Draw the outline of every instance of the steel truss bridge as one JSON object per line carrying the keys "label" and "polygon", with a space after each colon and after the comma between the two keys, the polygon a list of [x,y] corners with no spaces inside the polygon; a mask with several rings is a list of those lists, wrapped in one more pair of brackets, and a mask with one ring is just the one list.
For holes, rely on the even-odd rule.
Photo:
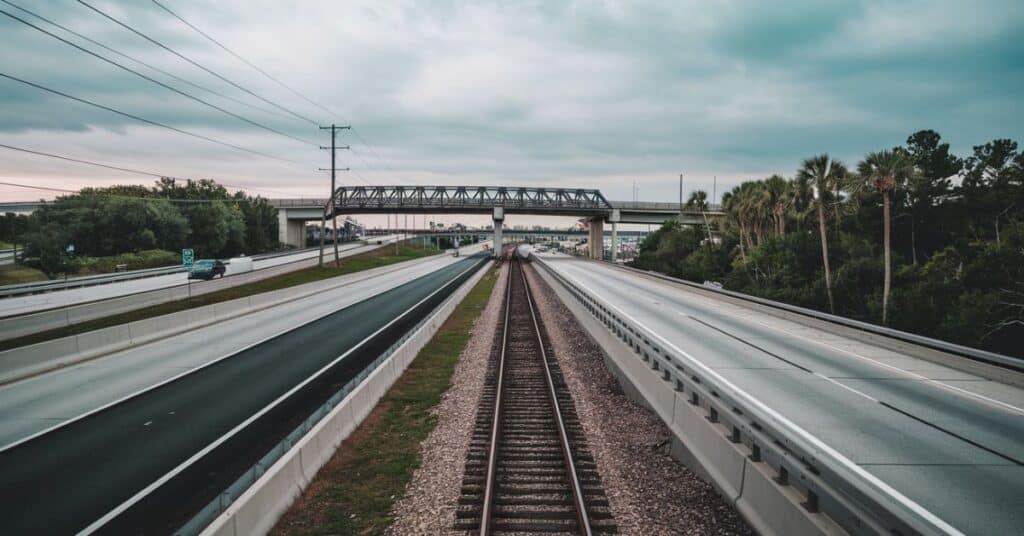
{"label": "steel truss bridge", "polygon": [[334,193],[333,214],[366,213],[388,213],[403,210],[425,213],[491,213],[497,208],[503,209],[505,213],[519,213],[601,217],[612,213],[613,207],[598,190],[584,189],[508,187],[428,186],[405,187],[401,186],[351,187],[339,187]]}

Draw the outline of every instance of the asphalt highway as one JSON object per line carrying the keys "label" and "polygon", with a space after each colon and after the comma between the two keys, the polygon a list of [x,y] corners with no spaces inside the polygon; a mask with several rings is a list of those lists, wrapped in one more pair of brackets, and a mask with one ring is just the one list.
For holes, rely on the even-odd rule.
{"label": "asphalt highway", "polygon": [[548,255],[547,262],[555,271],[596,293],[675,347],[683,350],[886,483],[966,534],[1019,534],[1024,521],[1024,390],[764,313],[665,282],[598,263]]}
{"label": "asphalt highway", "polygon": [[[110,511],[257,412],[457,276],[481,261],[480,257],[463,258],[402,285],[345,308],[131,398],[0,452],[0,528],[12,534],[59,534],[79,531]],[[282,431],[297,417],[277,413],[259,435],[252,436],[220,456],[236,466],[201,467],[207,473],[188,476],[180,485],[230,481],[248,466],[243,462],[255,455],[247,450],[267,440],[267,430]],[[372,352],[354,355],[343,360],[321,388],[340,386],[376,355]],[[155,510],[144,511],[149,529],[160,533],[169,528],[153,517]],[[196,490],[175,489],[179,503],[194,501]],[[299,401],[295,407],[308,407],[308,401]],[[168,513],[177,505],[163,504]],[[174,345],[173,338],[163,344]]]}
{"label": "asphalt highway", "polygon": [[294,301],[180,334],[173,338],[135,347],[0,387],[0,448],[35,434],[143,389],[256,343],[270,335],[294,328],[325,314],[366,299],[433,272],[458,260],[446,255],[353,273],[337,278],[334,287]]}
{"label": "asphalt highway", "polygon": [[[187,283],[187,272],[175,273],[98,285],[0,299],[0,317],[19,315],[76,304],[109,299],[136,293],[183,285]],[[319,255],[318,250],[304,250],[291,254],[253,260],[253,269],[258,270],[300,260],[313,258]],[[379,245],[363,246],[357,243],[339,245],[339,250],[347,256],[364,252],[380,247]],[[333,247],[325,247],[325,258],[329,256],[333,257]],[[191,283],[196,287],[212,283],[196,280]]]}

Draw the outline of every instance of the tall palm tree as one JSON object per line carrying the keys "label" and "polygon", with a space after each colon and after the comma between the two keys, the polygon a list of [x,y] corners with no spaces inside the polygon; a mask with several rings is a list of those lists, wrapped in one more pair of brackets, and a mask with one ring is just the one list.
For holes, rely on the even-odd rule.
{"label": "tall palm tree", "polygon": [[741,198],[740,187],[736,186],[730,191],[723,194],[721,203],[723,211],[726,213],[726,222],[736,226],[739,234],[739,248],[742,261],[745,265],[747,261],[745,245],[745,226],[740,207],[741,203]]}
{"label": "tall palm tree", "polygon": [[708,205],[708,194],[702,190],[697,190],[692,192],[686,204],[687,207],[699,209],[703,217],[707,231],[708,243],[709,248],[713,246],[710,225],[706,212]]}
{"label": "tall palm tree", "polygon": [[768,204],[775,227],[775,231],[776,235],[781,236],[785,233],[785,228],[787,213],[792,203],[791,185],[786,179],[778,175],[773,175],[764,181],[764,186],[767,197]]}
{"label": "tall palm tree", "polygon": [[831,313],[835,313],[834,302],[831,285],[831,274],[829,261],[827,235],[824,205],[831,193],[836,190],[837,185],[845,175],[846,169],[841,162],[831,159],[828,154],[823,154],[804,160],[797,174],[798,179],[809,183],[813,189],[819,221],[826,289]]}
{"label": "tall palm tree", "polygon": [[913,162],[904,149],[897,148],[890,150],[886,150],[869,153],[859,165],[858,170],[862,180],[873,185],[882,196],[883,208],[883,241],[885,270],[884,275],[882,323],[887,324],[888,317],[887,313],[891,282],[891,196],[897,186],[904,183],[913,171]]}

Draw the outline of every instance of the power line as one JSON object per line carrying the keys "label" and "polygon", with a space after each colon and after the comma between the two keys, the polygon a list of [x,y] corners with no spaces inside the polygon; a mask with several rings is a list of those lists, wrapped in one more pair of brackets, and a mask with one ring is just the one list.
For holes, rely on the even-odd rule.
{"label": "power line", "polygon": [[[341,116],[324,106],[309,98],[240,55],[222,43],[176,13],[157,0],[152,0],[153,3],[184,24],[234,57],[258,72],[267,78],[283,87],[292,93],[310,104],[331,115],[337,117]],[[388,168],[385,161],[374,148],[359,132],[356,127],[352,126],[352,132],[370,152]],[[357,151],[353,151],[368,168],[373,168]],[[394,172],[393,168],[389,170]]]}
{"label": "power line", "polygon": [[0,71],[0,76],[32,87],[113,113],[144,123],[169,130],[241,151],[271,159],[290,163],[305,167],[304,165],[297,161],[246,148],[175,127],[125,112],[79,97],[7,74]]}
{"label": "power line", "polygon": [[152,43],[225,82],[238,89],[300,119],[304,120],[315,125],[319,125],[316,121],[296,113],[278,104],[259,95],[212,70],[187,57],[166,45],[152,38],[138,30],[95,7],[83,0],[76,0],[81,4],[87,7],[95,12]]}
{"label": "power line", "polygon": [[331,115],[337,115],[325,107],[317,103],[265,71],[229,48],[188,21],[156,0],[152,0],[156,5],[202,36],[250,67],[312,105]]}
{"label": "power line", "polygon": [[[167,178],[183,180],[189,180],[191,179],[171,175],[122,167],[50,153],[4,144],[0,144],[0,147],[20,152],[41,156],[108,169],[129,173],[150,176],[160,178]],[[221,185],[243,191],[269,192],[284,195],[296,195],[280,191],[265,189],[249,188],[225,183],[217,181]]]}
{"label": "power line", "polygon": [[187,98],[257,127],[301,143],[317,145],[309,140],[304,140],[235,113],[155,79],[108,58],[65,39],[50,32],[7,11],[0,9],[1,13],[57,40],[108,63]]}
{"label": "power line", "polygon": [[215,95],[219,97],[256,110],[282,118],[292,119],[282,113],[252,104],[188,80],[148,63],[133,56],[126,54],[50,19],[7,0],[0,0],[14,8],[48,23],[66,32],[101,48],[180,82]]}

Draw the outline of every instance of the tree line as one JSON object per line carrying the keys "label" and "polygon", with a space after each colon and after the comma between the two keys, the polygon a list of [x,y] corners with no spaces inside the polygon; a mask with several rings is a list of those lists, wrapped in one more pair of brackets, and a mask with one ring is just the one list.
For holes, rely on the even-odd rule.
{"label": "tree line", "polygon": [[[686,228],[673,220],[645,239],[634,265],[692,280],[721,282],[725,288],[1012,355],[1024,353],[1024,226],[1024,155],[1013,140],[999,139],[974,147],[969,157],[956,156],[936,131],[922,130],[908,137],[905,145],[868,153],[852,167],[824,153],[804,160],[791,178],[777,175],[740,184],[721,197],[725,220],[709,222],[702,228]],[[706,209],[706,192],[695,192],[688,204]]]}
{"label": "tree line", "polygon": [[83,189],[78,193],[59,197],[28,216],[5,215],[0,226],[0,240],[24,245],[24,258],[51,276],[74,267],[74,259],[84,257],[105,257],[151,250],[179,251],[183,248],[193,248],[198,257],[224,257],[268,251],[278,247],[278,227],[277,212],[264,198],[248,196],[243,191],[232,194],[213,180],[188,180],[184,182],[162,177],[153,187],[130,185]]}

